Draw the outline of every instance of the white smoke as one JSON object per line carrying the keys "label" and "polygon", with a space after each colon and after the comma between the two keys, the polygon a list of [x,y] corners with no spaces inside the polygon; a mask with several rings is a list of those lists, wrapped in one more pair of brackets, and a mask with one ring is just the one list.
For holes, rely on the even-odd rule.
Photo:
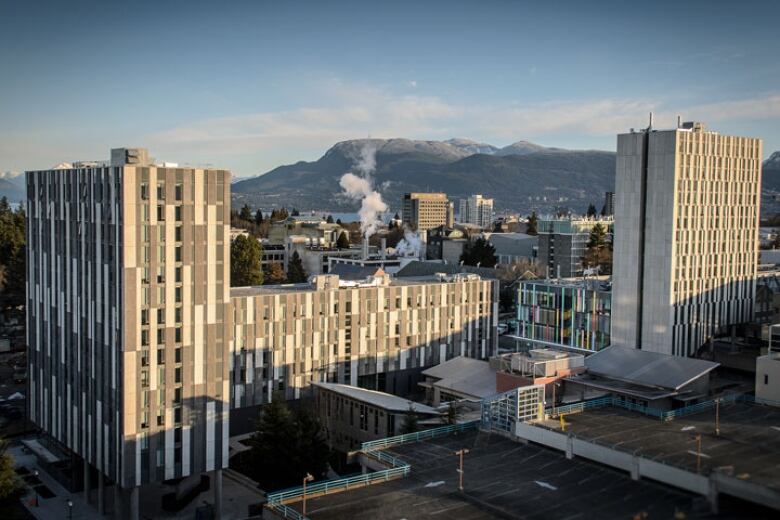
{"label": "white smoke", "polygon": [[0,179],[12,179],[21,176],[23,172],[4,171],[6,172],[0,172]]}
{"label": "white smoke", "polygon": [[419,258],[421,256],[422,246],[422,242],[418,234],[407,229],[404,230],[404,238],[400,240],[395,249],[395,254],[398,256],[404,256],[406,257],[411,256]]}
{"label": "white smoke", "polygon": [[361,149],[360,154],[355,163],[355,171],[362,174],[362,176],[349,172],[342,176],[339,183],[347,197],[361,201],[361,207],[358,213],[361,223],[361,232],[366,239],[374,234],[382,224],[380,215],[389,209],[383,201],[380,193],[373,189],[371,176],[376,167],[376,147],[368,145]]}

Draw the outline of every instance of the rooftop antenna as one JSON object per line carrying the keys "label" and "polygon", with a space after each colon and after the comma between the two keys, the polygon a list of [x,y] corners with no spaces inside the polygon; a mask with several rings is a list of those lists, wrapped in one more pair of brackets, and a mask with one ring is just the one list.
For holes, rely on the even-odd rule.
{"label": "rooftop antenna", "polygon": [[649,117],[649,123],[648,130],[652,130],[653,126],[653,114],[654,113],[650,112]]}
{"label": "rooftop antenna", "polygon": [[679,115],[677,115],[677,128],[679,129],[681,126],[681,116]]}

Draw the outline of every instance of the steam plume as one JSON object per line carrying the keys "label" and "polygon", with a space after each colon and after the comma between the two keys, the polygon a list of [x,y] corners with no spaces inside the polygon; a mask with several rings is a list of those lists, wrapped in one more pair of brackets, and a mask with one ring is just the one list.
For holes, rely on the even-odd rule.
{"label": "steam plume", "polygon": [[348,197],[355,200],[361,200],[361,207],[358,213],[361,223],[361,231],[364,237],[368,238],[375,233],[381,224],[380,215],[389,209],[382,199],[381,194],[374,190],[372,185],[371,176],[376,167],[376,148],[370,145],[362,147],[359,157],[355,160],[355,171],[363,175],[360,176],[350,172],[343,175],[340,180],[340,185]]}

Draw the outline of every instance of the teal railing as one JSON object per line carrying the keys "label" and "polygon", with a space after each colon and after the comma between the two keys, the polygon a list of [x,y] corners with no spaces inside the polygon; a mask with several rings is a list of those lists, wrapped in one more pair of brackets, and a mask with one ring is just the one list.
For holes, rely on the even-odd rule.
{"label": "teal railing", "polygon": [[361,447],[361,451],[366,452],[371,452],[410,442],[415,442],[440,436],[460,431],[477,428],[479,424],[480,420],[476,420],[457,424],[444,426],[412,433],[362,443]]}

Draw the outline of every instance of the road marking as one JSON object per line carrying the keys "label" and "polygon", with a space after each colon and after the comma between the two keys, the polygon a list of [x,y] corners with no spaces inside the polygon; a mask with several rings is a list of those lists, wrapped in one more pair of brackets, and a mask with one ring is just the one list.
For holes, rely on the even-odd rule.
{"label": "road marking", "polygon": [[682,428],[681,427],[681,431],[689,431],[695,429],[695,426],[686,426]]}
{"label": "road marking", "polygon": [[440,486],[445,484],[445,481],[437,481],[433,482],[426,483],[424,487],[427,488],[431,488]]}
{"label": "road marking", "polygon": [[538,481],[533,481],[539,486],[554,491],[558,489],[558,488],[546,482],[536,480]]}
{"label": "road marking", "polygon": [[693,455],[695,456],[699,455],[703,458],[711,458],[710,456],[704,453],[700,453],[700,454],[693,450],[688,450],[688,453]]}

